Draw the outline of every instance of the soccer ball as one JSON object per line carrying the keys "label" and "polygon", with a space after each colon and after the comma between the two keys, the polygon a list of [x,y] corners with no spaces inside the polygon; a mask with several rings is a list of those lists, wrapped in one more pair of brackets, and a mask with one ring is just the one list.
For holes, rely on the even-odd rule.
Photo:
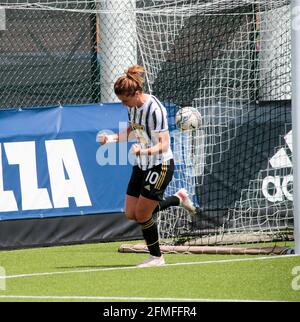
{"label": "soccer ball", "polygon": [[200,128],[202,121],[202,119],[200,113],[194,108],[189,106],[185,106],[187,107],[180,108],[176,114],[175,121],[176,121],[176,125],[179,129],[183,131],[190,130],[194,130]]}

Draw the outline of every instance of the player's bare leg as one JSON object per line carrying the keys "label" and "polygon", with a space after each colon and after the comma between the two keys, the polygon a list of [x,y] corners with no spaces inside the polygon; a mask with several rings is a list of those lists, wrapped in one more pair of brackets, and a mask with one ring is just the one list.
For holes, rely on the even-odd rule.
{"label": "player's bare leg", "polygon": [[126,217],[130,220],[134,220],[137,221],[135,214],[135,211],[139,198],[132,196],[126,194],[125,203],[125,213]]}

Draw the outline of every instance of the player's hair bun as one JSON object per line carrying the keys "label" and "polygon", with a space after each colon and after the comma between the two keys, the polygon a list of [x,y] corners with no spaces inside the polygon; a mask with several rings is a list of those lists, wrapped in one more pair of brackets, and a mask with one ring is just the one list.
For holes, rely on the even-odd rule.
{"label": "player's hair bun", "polygon": [[135,81],[141,88],[144,82],[144,77],[143,75],[145,71],[143,67],[138,65],[134,65],[125,70],[125,72],[126,76],[134,81]]}
{"label": "player's hair bun", "polygon": [[118,78],[114,85],[114,90],[116,95],[120,95],[133,96],[138,91],[143,91],[142,87],[144,82],[144,73],[145,71],[143,67],[138,65],[132,65],[134,66],[130,66],[126,71],[125,69],[125,75],[122,76]]}

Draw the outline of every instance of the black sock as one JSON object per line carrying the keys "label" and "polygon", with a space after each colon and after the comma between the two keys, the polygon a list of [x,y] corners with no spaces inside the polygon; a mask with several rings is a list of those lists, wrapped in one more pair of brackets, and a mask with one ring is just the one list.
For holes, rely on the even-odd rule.
{"label": "black sock", "polygon": [[152,256],[156,256],[160,258],[161,254],[159,243],[159,238],[158,233],[157,226],[155,222],[152,217],[149,220],[141,224],[143,236],[146,242],[149,251]]}
{"label": "black sock", "polygon": [[168,197],[164,200],[160,201],[158,206],[154,209],[153,214],[157,213],[158,212],[166,209],[172,206],[179,206],[180,202],[180,200],[177,196],[173,195]]}

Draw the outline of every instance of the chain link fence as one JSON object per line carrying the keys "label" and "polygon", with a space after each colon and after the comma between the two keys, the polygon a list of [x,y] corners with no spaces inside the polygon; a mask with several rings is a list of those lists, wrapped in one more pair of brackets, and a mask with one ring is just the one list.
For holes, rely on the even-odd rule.
{"label": "chain link fence", "polygon": [[105,1],[101,4],[88,3],[90,10],[84,4],[84,10],[77,6],[77,11],[42,10],[30,9],[0,9],[0,108],[41,107],[71,104],[80,104],[115,101],[116,97],[113,92],[113,84],[116,79],[129,65],[137,63],[137,51],[136,30],[133,10],[135,1],[131,0]]}

